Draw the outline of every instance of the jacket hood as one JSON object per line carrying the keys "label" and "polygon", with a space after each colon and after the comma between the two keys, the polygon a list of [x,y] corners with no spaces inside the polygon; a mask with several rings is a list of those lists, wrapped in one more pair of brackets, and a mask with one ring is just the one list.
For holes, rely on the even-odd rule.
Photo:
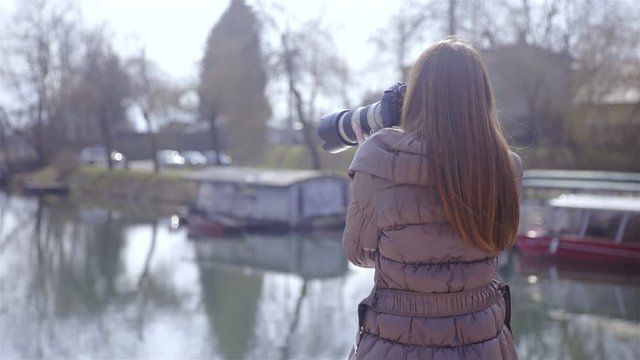
{"label": "jacket hood", "polygon": [[370,137],[360,145],[349,168],[349,174],[352,178],[355,171],[365,172],[398,183],[425,186],[432,185],[427,176],[428,168],[428,159],[425,142],[400,129],[384,128]]}

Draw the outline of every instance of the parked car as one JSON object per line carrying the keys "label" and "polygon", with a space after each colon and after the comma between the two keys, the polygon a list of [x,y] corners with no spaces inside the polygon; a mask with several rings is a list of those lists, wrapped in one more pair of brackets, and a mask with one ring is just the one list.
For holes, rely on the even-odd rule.
{"label": "parked car", "polygon": [[189,166],[203,166],[207,165],[207,160],[206,158],[201,152],[197,151],[184,151],[180,153],[184,158],[185,160],[185,164]]}
{"label": "parked car", "polygon": [[[106,148],[102,147],[87,147],[82,149],[80,155],[80,159],[81,163],[86,164],[96,165],[107,166],[107,158],[106,156],[107,152]],[[125,167],[127,159],[120,151],[112,150],[110,155],[111,159],[113,165],[117,167]]]}
{"label": "parked car", "polygon": [[[216,165],[216,151],[212,150],[208,151],[206,151],[202,154],[205,156],[207,164],[210,165]],[[228,155],[222,152],[220,154],[220,164],[218,165],[230,165],[232,162],[232,158]]]}
{"label": "parked car", "polygon": [[156,154],[156,158],[160,166],[169,167],[179,167],[185,165],[185,159],[178,151],[174,150],[159,150]]}

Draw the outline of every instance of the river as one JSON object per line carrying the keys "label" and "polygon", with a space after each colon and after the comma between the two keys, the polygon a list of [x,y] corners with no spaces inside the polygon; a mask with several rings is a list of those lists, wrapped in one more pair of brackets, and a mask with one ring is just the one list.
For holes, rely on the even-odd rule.
{"label": "river", "polygon": [[[372,283],[373,271],[350,266],[342,254],[339,232],[322,232],[310,234],[249,234],[211,240],[190,238],[183,228],[173,228],[169,213],[154,209],[110,209],[58,198],[41,199],[0,193],[0,359],[338,359],[346,357],[355,335],[357,302],[369,293]],[[611,274],[576,273],[521,260],[516,251],[506,257],[500,274],[512,285],[513,328],[520,358],[525,359],[640,359],[640,285],[635,277]]]}

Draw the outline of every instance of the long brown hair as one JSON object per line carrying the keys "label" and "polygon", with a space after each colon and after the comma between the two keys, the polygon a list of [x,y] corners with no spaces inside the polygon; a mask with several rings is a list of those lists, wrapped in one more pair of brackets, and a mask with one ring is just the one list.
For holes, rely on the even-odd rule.
{"label": "long brown hair", "polygon": [[410,72],[402,114],[402,127],[408,132],[416,133],[423,141],[428,159],[428,175],[437,188],[448,220],[463,238],[481,250],[494,254],[513,246],[519,220],[519,209],[518,192],[510,159],[511,155],[498,121],[493,92],[481,56],[471,45],[459,40],[450,38],[436,43],[423,52]]}

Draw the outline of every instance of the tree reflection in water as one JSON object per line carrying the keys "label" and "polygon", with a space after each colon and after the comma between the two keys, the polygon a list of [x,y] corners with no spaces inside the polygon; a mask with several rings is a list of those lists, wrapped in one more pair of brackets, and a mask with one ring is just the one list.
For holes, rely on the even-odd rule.
{"label": "tree reflection in water", "polygon": [[[75,357],[76,352],[95,351],[108,357],[118,354],[118,345],[109,344],[114,335],[110,330],[115,312],[126,322],[137,324],[139,337],[143,339],[144,320],[148,301],[153,302],[155,308],[161,307],[177,308],[179,297],[161,273],[156,274],[151,267],[157,232],[153,230],[150,245],[138,282],[134,282],[121,257],[126,239],[125,229],[132,224],[120,214],[109,210],[80,208],[70,202],[54,198],[17,199],[2,198],[3,209],[16,204],[9,210],[2,211],[2,218],[11,217],[10,221],[2,221],[3,248],[0,254],[0,283],[3,289],[0,309],[11,312],[0,318],[2,334],[10,333],[9,342],[0,347],[0,355],[3,359],[6,351],[16,352],[15,356],[31,358]],[[69,337],[85,339],[79,343],[70,341]],[[5,224],[10,222],[13,229],[5,229]],[[21,238],[14,242],[13,235]]]}
{"label": "tree reflection in water", "polygon": [[244,359],[247,349],[254,340],[254,331],[256,319],[257,307],[260,298],[262,287],[262,275],[254,274],[245,274],[241,272],[220,270],[211,268],[200,268],[200,276],[202,299],[205,310],[209,320],[212,337],[216,342],[224,359]]}

